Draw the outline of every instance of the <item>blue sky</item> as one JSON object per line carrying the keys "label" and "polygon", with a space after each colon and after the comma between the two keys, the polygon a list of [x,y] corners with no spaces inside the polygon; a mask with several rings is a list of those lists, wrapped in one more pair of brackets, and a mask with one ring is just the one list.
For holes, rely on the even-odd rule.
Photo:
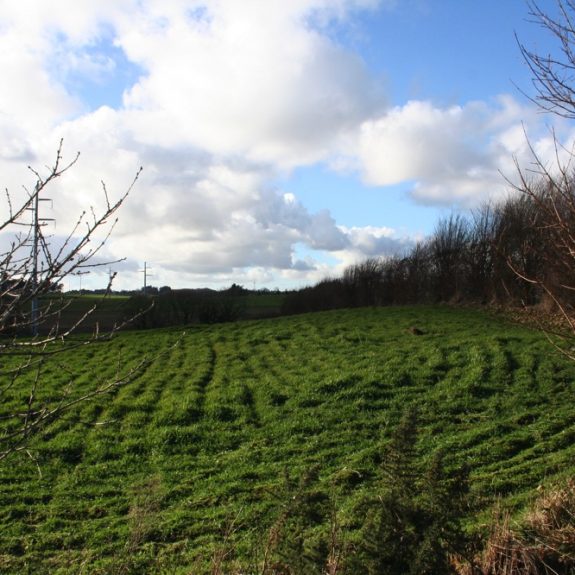
{"label": "blue sky", "polygon": [[[567,145],[572,141],[572,126],[541,114],[521,91],[533,94],[529,72],[521,57],[515,37],[542,54],[557,51],[547,31],[530,21],[528,4],[520,0],[126,0],[56,0],[49,4],[25,0],[0,3],[0,67],[5,85],[0,97],[0,169],[6,186],[15,191],[31,181],[25,165],[40,167],[49,163],[61,137],[70,156],[80,149],[81,160],[52,191],[55,243],[85,207],[102,205],[100,180],[119,195],[142,164],[144,173],[123,209],[105,256],[127,259],[117,266],[116,288],[138,288],[144,260],[154,271],[154,285],[227,287],[233,282],[257,287],[298,287],[341,272],[346,266],[364,258],[401,253],[433,230],[438,218],[455,210],[465,211],[508,192],[501,173],[513,177],[513,160],[530,161],[524,131],[544,159],[551,153],[549,127],[553,125]],[[82,279],[84,288],[105,286],[106,275],[93,274]],[[554,0],[542,0],[538,5],[553,15],[557,9]]]}
{"label": "blue sky", "polygon": [[[530,73],[518,48],[518,40],[547,54],[555,49],[550,34],[534,23],[525,0],[487,0],[480,2],[453,0],[429,1],[405,0],[391,8],[360,13],[351,32],[344,28],[335,38],[359,53],[372,74],[383,82],[388,105],[399,106],[410,100],[426,100],[443,107],[463,105],[472,101],[489,101],[501,94],[509,94],[525,105],[528,99],[520,93],[533,94]],[[409,192],[413,181],[387,187],[367,186],[354,174],[337,174],[320,164],[298,169],[281,185],[294,192],[307,209],[315,211],[328,206],[338,223],[348,226],[392,226],[405,234],[431,234],[439,218],[458,208],[458,204],[432,205],[410,201]],[[551,14],[557,14],[554,2],[540,3]]]}

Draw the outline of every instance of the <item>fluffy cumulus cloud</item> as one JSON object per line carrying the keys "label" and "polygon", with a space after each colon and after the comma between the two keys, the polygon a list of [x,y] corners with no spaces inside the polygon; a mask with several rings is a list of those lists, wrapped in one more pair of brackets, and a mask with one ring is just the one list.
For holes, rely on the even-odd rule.
{"label": "fluffy cumulus cloud", "polygon": [[157,23],[160,6],[150,5],[139,27],[130,27],[120,36],[119,43],[131,60],[136,62],[148,73],[124,95],[126,120],[138,141],[148,144],[160,142],[168,146],[191,144],[215,154],[238,154],[255,162],[263,162],[290,167],[323,159],[340,139],[375,110],[379,102],[375,89],[358,57],[344,50],[306,23],[305,17],[314,11],[329,14],[337,6],[343,11],[348,3],[336,2],[332,8],[328,2],[265,2],[252,0],[245,2],[209,2],[200,8],[177,11],[173,14],[164,14],[161,27]]}
{"label": "fluffy cumulus cloud", "polygon": [[[527,112],[510,99],[443,108],[418,100],[388,110],[380,85],[369,73],[360,56],[338,43],[330,25],[344,26],[355,13],[394,3],[390,0],[126,0],[59,0],[58,4],[26,0],[0,4],[0,72],[4,82],[0,95],[0,167],[4,185],[16,191],[30,178],[24,167],[51,164],[60,137],[70,158],[81,149],[81,159],[52,190],[57,235],[72,225],[86,206],[103,207],[102,178],[111,197],[118,197],[129,185],[141,164],[145,167],[103,256],[127,256],[119,288],[137,285],[138,262],[152,261],[158,282],[180,285],[240,281],[263,283],[302,282],[318,279],[331,269],[322,253],[335,257],[340,266],[362,257],[402,252],[410,241],[383,227],[344,227],[326,210],[310,213],[295,196],[273,185],[294,168],[316,164],[354,166],[368,184],[378,188],[411,180],[413,198],[424,203],[471,203],[500,183],[499,170],[510,168],[510,155],[525,153],[521,121]],[[95,95],[103,86],[116,95],[108,101]],[[305,246],[306,256],[297,253],[297,246]]]}
{"label": "fluffy cumulus cloud", "polygon": [[[352,242],[326,210],[311,214],[294,198],[273,187],[272,181],[292,168],[328,159],[359,125],[381,109],[382,96],[359,57],[338,45],[326,32],[332,21],[344,22],[354,10],[370,9],[380,3],[372,0],[313,0],[275,1],[195,0],[97,2],[63,0],[57,8],[27,0],[0,8],[0,71],[7,80],[0,96],[1,167],[13,175],[4,182],[14,189],[23,173],[14,167],[23,161],[36,165],[50,164],[59,138],[72,157],[76,149],[83,151],[79,163],[52,189],[58,230],[68,228],[87,204],[101,209],[105,200],[99,182],[104,177],[109,195],[117,197],[127,187],[140,165],[146,166],[134,193],[122,209],[121,219],[107,247],[110,256],[127,255],[131,269],[134,261],[148,259],[167,273],[218,280],[240,273],[269,279],[268,269],[300,277],[322,266],[314,260],[302,261],[295,256],[294,246],[299,242],[319,252],[345,250]],[[123,87],[121,106],[93,105],[76,90],[78,78],[105,84],[127,64],[137,71],[133,82]]]}
{"label": "fluffy cumulus cloud", "polygon": [[[531,106],[521,106],[511,96],[501,96],[490,102],[471,102],[461,106],[439,107],[428,101],[410,101],[362,124],[358,140],[358,153],[360,169],[366,182],[376,186],[385,186],[407,181],[412,182],[412,196],[416,201],[427,204],[442,204],[472,207],[491,199],[496,199],[510,192],[508,182],[513,182],[518,175],[516,163],[525,166],[534,160],[533,151],[538,155],[543,164],[548,165],[555,160],[554,139],[541,116],[537,117]],[[560,139],[568,144],[574,137],[564,129]],[[560,154],[567,155],[564,149]]]}

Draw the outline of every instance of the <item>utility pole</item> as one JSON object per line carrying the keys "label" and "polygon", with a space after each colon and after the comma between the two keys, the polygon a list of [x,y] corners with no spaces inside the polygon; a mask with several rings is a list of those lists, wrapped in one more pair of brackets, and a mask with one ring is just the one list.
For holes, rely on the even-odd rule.
{"label": "utility pole", "polygon": [[147,279],[148,275],[152,275],[154,274],[149,274],[147,264],[147,262],[144,262],[144,269],[139,271],[144,274],[144,283],[143,292],[144,296],[147,295]]}
{"label": "utility pole", "polygon": [[41,188],[36,184],[32,205],[27,209],[32,211],[32,263],[31,286],[33,297],[31,301],[31,331],[33,336],[38,336],[38,285],[39,267],[40,231],[40,227],[45,225],[49,221],[54,221],[54,218],[41,218],[39,214],[39,206],[41,201],[51,201],[51,199],[39,197]]}
{"label": "utility pole", "polygon": [[74,276],[75,275],[79,277],[79,293],[81,297],[83,295],[82,288],[82,276],[90,273],[90,271],[77,271],[79,272],[75,272]]}

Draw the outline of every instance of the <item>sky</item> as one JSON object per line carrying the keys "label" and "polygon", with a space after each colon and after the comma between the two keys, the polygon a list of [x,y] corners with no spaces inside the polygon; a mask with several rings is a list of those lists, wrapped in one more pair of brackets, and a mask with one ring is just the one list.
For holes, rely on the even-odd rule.
{"label": "sky", "polygon": [[[158,286],[227,288],[234,282],[249,288],[298,288],[342,273],[345,267],[367,258],[401,254],[434,231],[438,219],[506,196],[516,175],[515,160],[526,167],[530,160],[528,142],[544,159],[553,157],[551,128],[568,147],[573,140],[573,127],[567,122],[541,113],[528,97],[535,96],[529,70],[522,58],[517,39],[538,53],[558,54],[549,32],[532,20],[525,0],[139,0],[0,0],[0,184],[16,198],[35,183],[29,165],[40,172],[52,164],[61,138],[66,159],[81,153],[78,162],[45,193],[44,216],[56,220],[49,231],[56,246],[86,209],[103,207],[102,180],[112,198],[121,197],[142,165],[143,171],[119,213],[119,220],[98,261],[125,259],[109,267],[117,273],[114,289],[136,289],[142,286],[144,262],[148,270],[148,283]],[[69,278],[65,289],[106,287],[107,266],[86,276]],[[541,0],[538,5],[553,16],[557,11],[555,0]]]}

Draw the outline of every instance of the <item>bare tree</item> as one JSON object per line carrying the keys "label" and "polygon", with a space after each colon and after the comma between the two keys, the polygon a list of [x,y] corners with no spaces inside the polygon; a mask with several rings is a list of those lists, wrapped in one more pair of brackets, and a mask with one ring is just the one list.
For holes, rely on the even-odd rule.
{"label": "bare tree", "polygon": [[468,272],[466,296],[472,301],[484,303],[497,301],[496,295],[497,291],[495,274],[498,264],[498,254],[494,246],[495,231],[497,231],[500,211],[492,204],[488,202],[473,211],[471,216],[469,240],[467,250]]}
{"label": "bare tree", "polygon": [[575,119],[575,109],[575,0],[556,0],[558,15],[553,17],[541,8],[536,1],[528,1],[531,16],[535,23],[546,29],[557,42],[559,49],[559,55],[543,54],[534,51],[518,40],[521,52],[532,73],[532,79],[536,92],[536,97],[527,96],[543,109],[567,118]]}
{"label": "bare tree", "polygon": [[[128,189],[116,200],[111,200],[103,182],[102,187],[104,206],[100,212],[91,209],[81,214],[72,230],[55,249],[51,245],[38,211],[46,188],[76,164],[79,154],[68,162],[63,161],[61,141],[54,162],[44,175],[30,167],[36,181],[33,189],[27,190],[24,198],[16,202],[13,195],[6,191],[7,214],[0,226],[0,233],[11,238],[9,246],[0,256],[0,462],[16,451],[27,451],[31,439],[52,422],[85,401],[109,392],[129,381],[147,360],[142,360],[142,364],[118,370],[114,378],[101,382],[88,391],[73,394],[74,374],[60,369],[61,385],[58,394],[49,401],[39,399],[39,391],[42,387],[45,365],[73,346],[82,346],[112,335],[120,328],[120,323],[103,334],[97,328],[91,335],[75,336],[80,327],[94,311],[97,304],[84,311],[70,323],[61,324],[62,315],[71,302],[71,298],[55,293],[55,286],[59,286],[68,276],[86,272],[99,266],[108,266],[114,262],[100,260],[100,253],[117,221],[114,217],[140,176],[141,167]],[[109,278],[108,293],[113,278]]]}
{"label": "bare tree", "polygon": [[464,286],[466,274],[466,266],[465,255],[470,233],[469,224],[465,218],[460,215],[453,214],[448,217],[440,220],[436,226],[431,243],[432,266],[436,277],[437,285],[437,292],[440,301],[449,301],[455,298],[460,298]]}
{"label": "bare tree", "polygon": [[[555,158],[551,161],[541,158],[531,146],[532,165],[527,169],[518,166],[519,182],[514,185],[530,205],[531,217],[530,224],[540,246],[540,250],[530,249],[537,262],[533,269],[510,262],[511,267],[518,276],[541,292],[548,301],[554,304],[570,327],[571,331],[575,333],[574,303],[575,304],[575,175],[573,168],[574,150],[565,148],[553,133],[555,145]],[[556,0],[557,16],[552,16],[535,2],[529,2],[531,16],[556,40],[559,48],[556,55],[539,54],[519,42],[521,52],[531,72],[537,95],[532,99],[545,111],[570,119],[575,119],[575,0]]]}
{"label": "bare tree", "polygon": [[376,305],[380,296],[380,292],[383,269],[383,260],[376,258],[370,258],[361,262],[348,267],[344,272],[343,277],[343,282],[349,294],[352,304],[361,306]]}

